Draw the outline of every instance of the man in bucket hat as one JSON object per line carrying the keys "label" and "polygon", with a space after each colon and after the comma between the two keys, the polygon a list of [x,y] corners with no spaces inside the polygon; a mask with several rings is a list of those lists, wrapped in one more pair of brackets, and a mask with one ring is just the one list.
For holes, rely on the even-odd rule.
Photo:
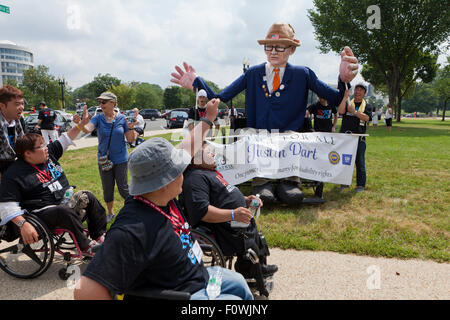
{"label": "man in bucket hat", "polygon": [[[333,89],[323,82],[319,80],[313,71],[307,67],[301,66],[294,66],[288,63],[289,58],[300,44],[300,40],[296,39],[293,27],[286,23],[274,23],[270,28],[265,39],[257,41],[264,46],[267,62],[251,67],[230,85],[218,94],[214,93],[202,79],[196,75],[194,67],[184,63],[184,70],[176,66],[177,73],[172,73],[173,78],[171,81],[189,89],[197,88],[206,90],[209,98],[219,98],[223,101],[228,101],[244,90],[246,91],[246,101],[247,127],[283,132],[288,131],[297,131],[302,128],[306,109],[309,89],[325,99],[331,104],[339,106],[346,88],[345,83],[349,83],[357,74],[358,66],[357,60],[349,47],[345,47],[341,54],[341,59],[338,90]],[[292,177],[281,181],[277,188],[277,195],[280,202],[291,204],[302,203],[303,195],[299,187],[299,177]],[[266,179],[254,179],[254,194],[259,193],[266,204],[275,200],[271,185]]]}
{"label": "man in bucket hat", "polygon": [[[205,136],[217,114],[219,99],[213,99],[208,103],[205,117],[183,141],[176,150],[167,140],[160,138],[151,139],[138,146],[129,158],[129,170],[131,175],[130,196],[107,234],[105,241],[89,265],[80,281],[79,289],[74,291],[75,299],[112,299],[111,292],[115,294],[126,293],[138,288],[162,289],[189,292],[192,299],[207,299],[206,286],[209,278],[208,269],[202,265],[202,252],[197,242],[192,241],[189,227],[175,199],[181,192],[183,180],[183,172],[190,162],[193,154],[199,149]],[[218,299],[253,299],[252,295],[243,277],[238,273],[222,268],[222,289]],[[194,138],[201,140],[195,144]]]}

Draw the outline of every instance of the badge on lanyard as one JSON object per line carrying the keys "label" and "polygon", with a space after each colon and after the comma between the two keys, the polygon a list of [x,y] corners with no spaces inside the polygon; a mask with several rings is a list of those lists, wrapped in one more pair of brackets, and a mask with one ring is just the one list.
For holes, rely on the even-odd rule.
{"label": "badge on lanyard", "polygon": [[191,250],[193,251],[193,253],[197,259],[197,261],[202,262],[203,252],[197,240],[195,240],[193,247]]}
{"label": "badge on lanyard", "polygon": [[60,181],[55,181],[51,183],[48,186],[48,187],[52,193],[53,193],[62,189],[62,185],[58,182]]}

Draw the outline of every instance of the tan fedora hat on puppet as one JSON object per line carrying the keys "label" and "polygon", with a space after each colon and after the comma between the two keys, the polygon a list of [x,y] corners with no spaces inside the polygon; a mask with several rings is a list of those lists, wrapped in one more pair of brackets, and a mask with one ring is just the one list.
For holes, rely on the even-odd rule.
{"label": "tan fedora hat on puppet", "polygon": [[294,38],[295,33],[293,28],[290,24],[284,23],[274,23],[270,28],[266,37],[264,40],[258,40],[259,45],[289,45],[297,47],[300,46],[300,40]]}

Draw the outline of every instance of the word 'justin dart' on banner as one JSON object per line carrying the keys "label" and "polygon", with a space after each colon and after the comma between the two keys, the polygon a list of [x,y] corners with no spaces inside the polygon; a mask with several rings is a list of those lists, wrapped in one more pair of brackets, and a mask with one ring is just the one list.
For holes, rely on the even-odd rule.
{"label": "word 'justin dart' on banner", "polygon": [[296,176],[306,179],[337,184],[351,185],[359,135],[312,132],[310,133],[303,133],[244,135],[236,142],[229,144],[219,144],[208,141],[212,150],[215,154],[218,170],[230,184],[239,184],[256,177],[274,178],[275,179]]}

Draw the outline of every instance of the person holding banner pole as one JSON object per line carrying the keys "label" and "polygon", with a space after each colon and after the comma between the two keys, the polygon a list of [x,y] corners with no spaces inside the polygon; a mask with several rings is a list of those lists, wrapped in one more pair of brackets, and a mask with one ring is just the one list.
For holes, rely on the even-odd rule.
{"label": "person holding banner pole", "polygon": [[[247,127],[257,129],[263,129],[273,132],[297,131],[302,127],[305,116],[308,98],[308,91],[311,90],[334,105],[338,105],[343,97],[345,89],[345,83],[349,83],[356,75],[358,71],[358,61],[349,47],[345,47],[341,55],[341,60],[338,90],[332,88],[320,80],[312,70],[303,66],[294,66],[288,63],[288,59],[300,45],[300,40],[296,39],[293,27],[287,23],[274,23],[270,28],[265,39],[257,41],[264,46],[264,51],[267,57],[267,62],[249,68],[230,85],[218,94],[212,91],[202,79],[198,77],[194,68],[185,62],[183,64],[184,70],[178,66],[174,67],[178,73],[173,73],[171,81],[191,90],[195,88],[205,89],[209,98],[219,98],[223,101],[228,101],[241,92],[245,90],[246,99]],[[277,195],[280,202],[291,204],[300,204],[304,198],[299,185],[299,177],[291,177],[280,181],[277,188]],[[261,194],[261,199],[267,203],[276,201],[269,180],[264,179],[252,192]]]}
{"label": "person holding banner pole", "polygon": [[[201,118],[205,116],[206,112],[206,105],[208,101],[206,91],[202,89],[198,91],[197,96],[197,101],[195,106],[189,109],[188,116],[188,120],[187,124],[189,131],[193,130],[195,125],[199,122]],[[220,124],[217,118],[213,122],[215,126],[215,131],[213,135],[215,137],[219,134]],[[211,136],[211,130],[208,134],[208,136]]]}
{"label": "person holding banner pole", "polygon": [[[346,133],[365,134],[367,123],[370,119],[371,112],[371,108],[364,99],[367,89],[365,85],[360,83],[355,86],[354,94],[354,98],[348,105],[346,101],[350,91],[346,90],[344,98],[339,106],[338,111],[343,116],[340,133]],[[360,192],[364,191],[366,184],[366,175],[365,158],[366,144],[365,137],[361,136],[359,139],[355,162],[357,187],[355,191]],[[341,190],[344,189],[349,186],[341,185]]]}

